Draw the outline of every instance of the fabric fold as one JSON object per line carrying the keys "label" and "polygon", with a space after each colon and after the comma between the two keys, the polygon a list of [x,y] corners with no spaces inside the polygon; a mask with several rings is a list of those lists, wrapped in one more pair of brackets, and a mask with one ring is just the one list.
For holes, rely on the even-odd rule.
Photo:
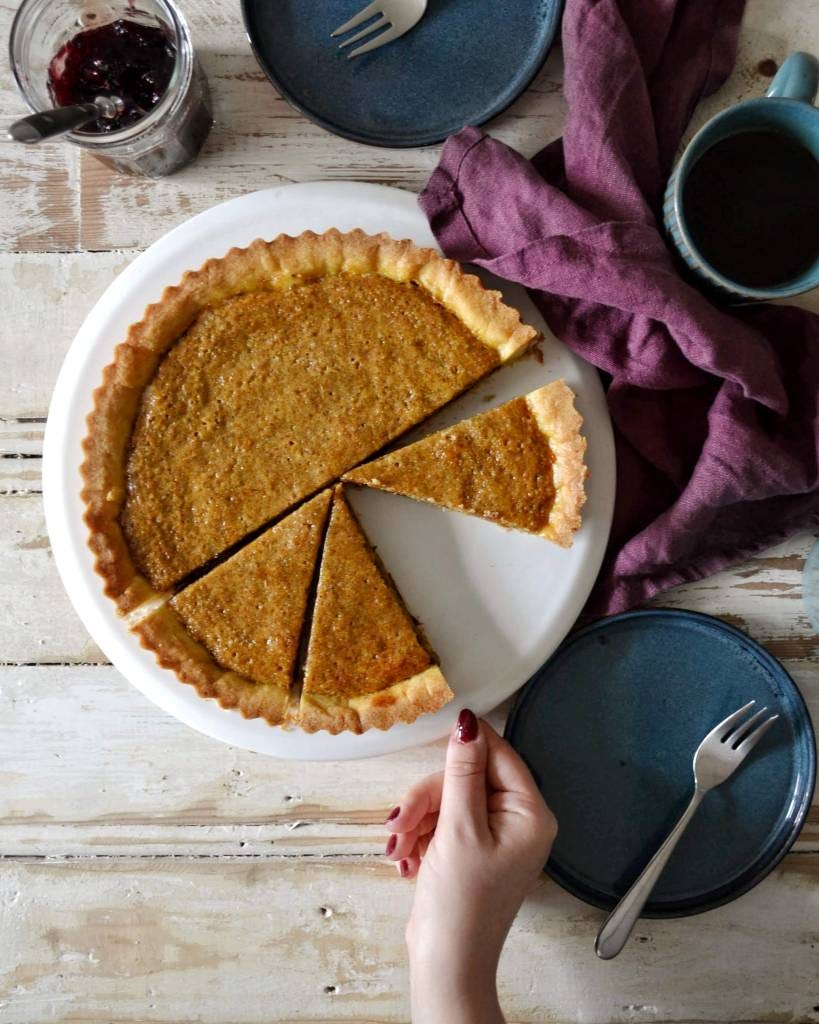
{"label": "fabric fold", "polygon": [[419,201],[445,253],[527,287],[555,335],[610,377],[608,400],[615,431],[618,461],[618,496],[610,548],[589,608],[595,614],[622,611],[674,585],[710,574],[807,526],[819,525],[819,317],[794,307],[767,305],[732,307],[716,302],[687,277],[661,232],[660,204],[675,152],[697,102],[723,84],[733,65],[743,4],[740,0],[677,0],[659,5],[648,0],[567,0],[563,26],[568,112],[564,136],[529,159],[471,127],[450,139]]}

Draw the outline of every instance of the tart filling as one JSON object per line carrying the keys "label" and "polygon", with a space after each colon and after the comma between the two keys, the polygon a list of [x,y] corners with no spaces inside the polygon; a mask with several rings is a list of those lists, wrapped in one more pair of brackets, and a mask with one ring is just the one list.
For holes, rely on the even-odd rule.
{"label": "tart filling", "polygon": [[300,725],[309,732],[325,729],[332,733],[344,730],[359,732],[371,727],[387,728],[397,721],[413,721],[421,714],[439,709],[453,696],[418,625],[413,620],[362,531],[339,487],[335,492],[319,574],[301,698]]}
{"label": "tart filling", "polygon": [[202,696],[216,698],[224,707],[238,707],[246,717],[262,717],[271,723],[283,722],[294,680],[299,645],[308,609],[308,601],[333,492],[326,490],[188,587],[134,628],[143,645],[153,650],[161,666],[174,669],[182,680],[195,686]]}
{"label": "tart filling", "polygon": [[257,242],[204,265],[163,296],[128,333],[96,394],[85,445],[84,496],[97,568],[122,611],[129,611],[154,592],[175,587],[191,573],[387,444],[529,345],[536,335],[499,296],[432,251],[380,236],[331,231]]}
{"label": "tart filling", "polygon": [[507,527],[538,534],[567,547],[580,524],[586,470],[583,460],[586,443],[580,432],[581,418],[574,408],[574,394],[561,379],[352,470],[343,476],[345,481],[381,489],[488,519]]}
{"label": "tart filling", "polygon": [[[453,697],[434,656],[352,515],[340,488],[313,496],[529,346],[537,334],[494,292],[435,252],[386,237],[334,231],[254,242],[187,274],[133,325],[95,392],[82,469],[89,541],[106,592],[146,647],[202,696],[272,723],[299,723],[306,731],[383,728],[438,708]],[[299,645],[310,615],[310,596],[329,514],[302,690],[297,685]]]}

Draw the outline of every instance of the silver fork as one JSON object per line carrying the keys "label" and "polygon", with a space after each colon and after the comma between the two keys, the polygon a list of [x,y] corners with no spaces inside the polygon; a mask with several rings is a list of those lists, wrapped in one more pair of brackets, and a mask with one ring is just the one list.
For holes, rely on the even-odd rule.
{"label": "silver fork", "polygon": [[383,29],[378,35],[349,53],[348,58],[353,58],[372,51],[385,44],[393,41],[409,31],[421,19],[427,8],[428,0],[373,0],[357,14],[331,33],[331,37],[336,37],[344,34],[372,19],[377,19],[357,33],[340,44],[340,48],[344,48]]}
{"label": "silver fork", "polygon": [[774,714],[757,725],[767,710],[766,706],[747,719],[747,714],[756,701],[751,701],[728,717],[708,733],[696,750],[693,761],[695,788],[691,801],[675,827],[642,872],[605,921],[598,934],[595,947],[598,957],[606,960],[615,957],[623,948],[671,854],[707,792],[726,781],[739,766],[779,716]]}

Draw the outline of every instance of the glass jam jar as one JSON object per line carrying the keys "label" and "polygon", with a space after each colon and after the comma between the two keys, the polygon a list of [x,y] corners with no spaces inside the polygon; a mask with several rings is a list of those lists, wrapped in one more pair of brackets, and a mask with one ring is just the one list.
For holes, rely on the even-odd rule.
{"label": "glass jam jar", "polygon": [[188,27],[178,8],[169,0],[24,0],[13,21],[10,42],[10,61],[19,89],[33,112],[94,98],[80,93],[99,80],[99,95],[121,95],[123,115],[110,123],[99,120],[63,136],[118,171],[150,177],[167,176],[190,162],[200,150],[213,124],[208,84],[194,52]]}

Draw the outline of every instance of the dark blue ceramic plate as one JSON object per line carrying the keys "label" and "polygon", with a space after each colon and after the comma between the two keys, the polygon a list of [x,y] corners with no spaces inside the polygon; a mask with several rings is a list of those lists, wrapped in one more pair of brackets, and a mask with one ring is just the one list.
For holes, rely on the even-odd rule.
{"label": "dark blue ceramic plate", "polygon": [[565,888],[587,902],[608,909],[624,894],[684,809],[693,788],[692,757],[700,741],[715,724],[753,698],[782,717],[732,778],[708,795],[679,844],[645,910],[646,916],[667,917],[695,913],[731,900],[754,886],[777,864],[795,840],[811,803],[815,778],[815,742],[807,708],[794,683],[776,659],[741,632],[716,619],[691,612],[658,610],[624,614],[595,624],[571,637],[522,690],[507,724],[506,735],[529,764],[545,798],[557,815],[560,830],[546,871]]}
{"label": "dark blue ceramic plate", "polygon": [[317,4],[301,0],[241,0],[246,29],[257,59],[272,82],[288,101],[314,121],[333,132],[364,143],[394,147],[412,147],[435,143],[466,125],[480,125],[500,113],[525,90],[545,60],[558,29],[563,0],[430,0],[424,19],[405,36],[369,54],[350,60],[329,34],[365,6],[367,0],[324,0]]}

